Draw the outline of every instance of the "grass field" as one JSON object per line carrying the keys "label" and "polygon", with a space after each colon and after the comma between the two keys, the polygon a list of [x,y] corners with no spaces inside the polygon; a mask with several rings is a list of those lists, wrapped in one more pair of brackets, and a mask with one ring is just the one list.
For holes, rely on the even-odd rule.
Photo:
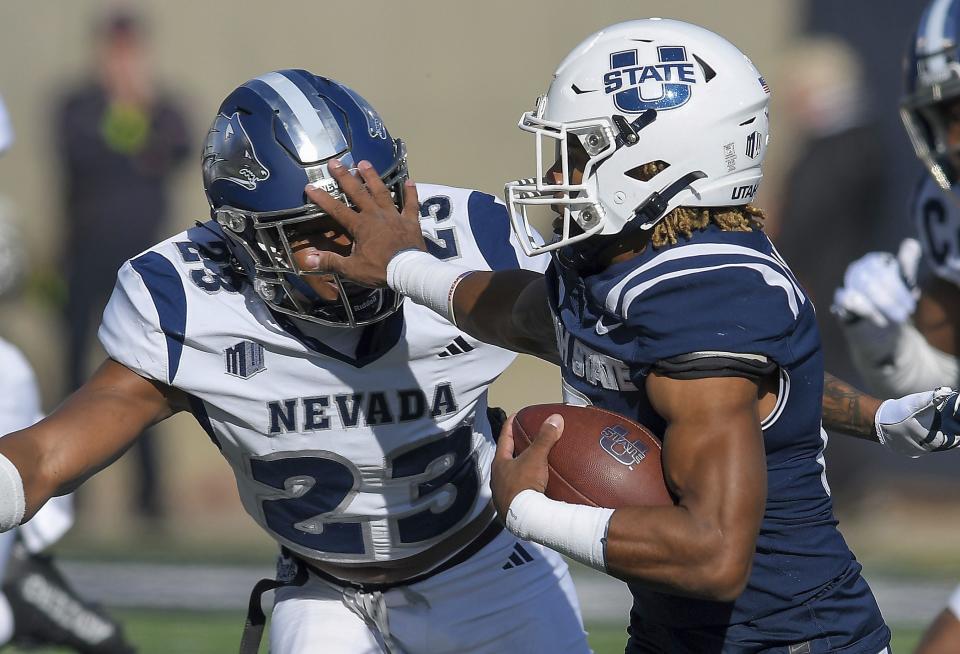
{"label": "grass field", "polygon": [[[140,654],[222,654],[237,651],[244,616],[233,613],[190,613],[146,611],[117,611],[117,615],[124,621],[130,640],[138,646]],[[597,624],[589,626],[591,645],[596,654],[622,654],[626,638],[624,628],[618,625]],[[897,654],[904,654],[911,652],[919,639],[921,630],[917,628],[894,628],[893,650]],[[29,654],[62,654],[68,650],[56,649],[29,650]],[[28,654],[25,650],[4,649],[11,654]],[[265,643],[260,651],[267,652]]]}

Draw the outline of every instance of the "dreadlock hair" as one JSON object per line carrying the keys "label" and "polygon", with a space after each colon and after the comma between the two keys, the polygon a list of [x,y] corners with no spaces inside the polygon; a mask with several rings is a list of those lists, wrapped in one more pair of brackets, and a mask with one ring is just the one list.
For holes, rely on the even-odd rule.
{"label": "dreadlock hair", "polygon": [[650,242],[655,249],[676,245],[681,237],[687,239],[692,237],[694,231],[702,230],[714,223],[723,231],[737,231],[741,232],[762,230],[765,216],[762,210],[752,205],[742,206],[696,207],[677,207],[665,216],[653,229]]}
{"label": "dreadlock hair", "polygon": [[[760,209],[749,204],[743,205],[708,207],[676,207],[656,224],[652,232],[650,242],[654,249],[676,245],[681,238],[690,239],[695,231],[702,230],[715,223],[722,231],[738,231],[742,232],[762,230],[766,214]],[[662,161],[654,161],[646,163],[627,173],[641,181],[648,181],[670,165]]]}

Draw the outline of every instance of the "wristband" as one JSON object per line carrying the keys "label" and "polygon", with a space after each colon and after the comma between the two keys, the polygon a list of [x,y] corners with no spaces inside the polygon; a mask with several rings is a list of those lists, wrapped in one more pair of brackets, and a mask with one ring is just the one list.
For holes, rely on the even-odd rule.
{"label": "wristband", "polygon": [[25,511],[25,495],[21,476],[15,465],[5,456],[0,453],[0,532],[7,531],[17,526],[22,522]]}
{"label": "wristband", "polygon": [[606,574],[606,554],[607,532],[614,509],[584,506],[552,500],[545,495],[531,489],[526,489],[518,494],[511,502],[505,522],[507,529],[522,539],[536,542]]}
{"label": "wristband", "polygon": [[456,287],[462,279],[474,271],[461,266],[440,261],[426,252],[411,249],[398,252],[388,263],[386,274],[388,286],[395,291],[408,297],[415,302],[431,309],[456,326],[452,302]]}

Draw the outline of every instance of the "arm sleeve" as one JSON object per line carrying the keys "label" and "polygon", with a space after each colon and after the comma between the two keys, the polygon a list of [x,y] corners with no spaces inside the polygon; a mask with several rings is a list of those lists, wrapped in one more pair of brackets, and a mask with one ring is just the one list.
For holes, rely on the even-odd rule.
{"label": "arm sleeve", "polygon": [[720,351],[703,351],[680,355],[655,362],[653,367],[656,372],[675,379],[697,379],[711,377],[738,376],[754,380],[759,380],[776,371],[777,365],[767,356],[760,354],[724,352]]}
{"label": "arm sleeve", "polygon": [[153,298],[140,273],[135,270],[131,262],[127,262],[120,269],[115,287],[104,313],[98,336],[108,356],[142,376],[164,383],[170,383],[168,336],[161,326],[158,311]]}

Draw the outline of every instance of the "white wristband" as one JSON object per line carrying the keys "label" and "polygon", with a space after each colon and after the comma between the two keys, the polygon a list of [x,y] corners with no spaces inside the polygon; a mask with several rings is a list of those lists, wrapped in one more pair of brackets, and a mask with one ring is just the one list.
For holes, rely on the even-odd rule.
{"label": "white wristband", "polygon": [[539,543],[602,572],[606,572],[606,548],[607,532],[613,509],[591,507],[552,500],[541,493],[528,489],[519,493],[512,501],[505,521],[507,529],[522,539]]}
{"label": "white wristband", "polygon": [[21,476],[15,465],[4,455],[0,454],[0,532],[7,531],[19,525],[23,519],[25,511],[25,495]]}
{"label": "white wristband", "polygon": [[408,297],[417,303],[428,307],[456,326],[452,304],[453,295],[457,285],[464,277],[474,271],[464,267],[440,261],[428,253],[417,250],[404,250],[395,255],[387,265],[387,283],[391,289]]}

